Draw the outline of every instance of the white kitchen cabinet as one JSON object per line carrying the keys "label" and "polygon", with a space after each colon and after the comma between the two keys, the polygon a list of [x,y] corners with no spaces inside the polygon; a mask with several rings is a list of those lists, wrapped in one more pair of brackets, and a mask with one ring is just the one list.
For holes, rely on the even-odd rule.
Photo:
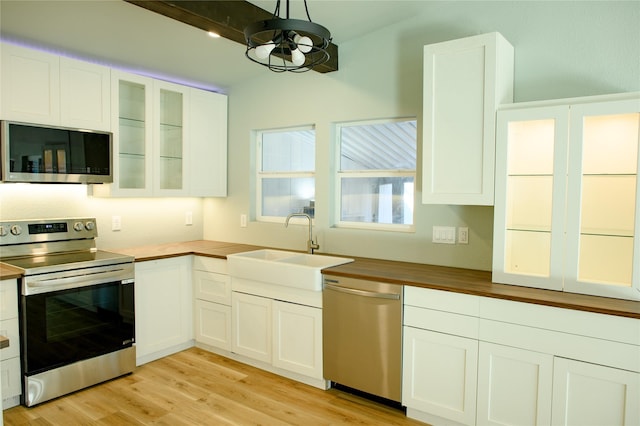
{"label": "white kitchen cabinet", "polygon": [[232,297],[232,313],[233,317],[232,326],[232,351],[255,360],[271,364],[272,360],[272,323],[271,316],[272,314],[271,299],[267,298],[243,293],[233,292]]}
{"label": "white kitchen cabinet", "polygon": [[141,262],[136,262],[135,267],[136,348],[137,366],[193,346],[193,287],[191,277],[191,256],[178,257]]}
{"label": "white kitchen cabinet", "polygon": [[272,304],[273,338],[273,366],[321,380],[323,376],[322,343],[322,309],[274,300]]}
{"label": "white kitchen cabinet", "polygon": [[219,94],[137,75],[114,70],[112,83],[114,104],[112,110],[114,141],[114,183],[109,185],[94,185],[92,189],[95,196],[128,197],[150,197],[154,196],[183,197],[226,196],[227,162],[227,96]]}
{"label": "white kitchen cabinet", "polygon": [[477,425],[490,425],[495,426],[512,425],[516,426],[537,425],[542,426],[551,424],[551,413],[553,366],[553,355],[540,353],[502,345],[480,342],[479,347],[477,409]]}
{"label": "white kitchen cabinet", "polygon": [[611,368],[558,357],[554,362],[552,425],[620,425],[628,426],[640,424],[640,373]]}
{"label": "white kitchen cabinet", "polygon": [[[407,406],[409,416],[422,419],[419,415],[412,414],[408,410],[417,410],[465,425],[475,424],[478,342],[476,340],[404,326],[403,360],[403,405]],[[430,422],[434,420],[429,418],[424,420]]]}
{"label": "white kitchen cabinet", "polygon": [[0,380],[2,401],[2,408],[5,409],[15,406],[19,404],[22,391],[20,355],[20,342],[18,312],[18,285],[15,279],[0,281],[0,335],[9,339],[9,346],[0,350]]}
{"label": "white kitchen cabinet", "polygon": [[196,344],[202,344],[228,351],[231,351],[231,336],[232,330],[231,325],[232,321],[231,314],[231,285],[230,278],[226,273],[226,260],[195,256],[193,268],[193,277],[195,297],[195,311],[194,315],[195,323],[195,336]]}
{"label": "white kitchen cabinet", "polygon": [[495,114],[498,105],[513,102],[514,49],[501,34],[495,32],[424,46],[423,120],[422,203],[430,204],[494,205]]}
{"label": "white kitchen cabinet", "polygon": [[68,127],[107,131],[111,131],[110,108],[111,101],[110,86],[110,69],[103,66],[22,47],[7,43],[2,43],[2,89],[0,117],[4,120],[9,120]]}
{"label": "white kitchen cabinet", "polygon": [[227,193],[227,95],[191,88],[190,95],[189,126],[190,130],[189,141],[189,161],[187,170],[189,185],[189,195],[196,197],[225,197]]}
{"label": "white kitchen cabinet", "polygon": [[637,171],[639,163],[640,97],[637,93],[611,96],[582,98],[507,106],[498,113],[497,131],[496,202],[494,213],[494,238],[493,281],[504,283],[635,300],[640,300],[640,217],[637,213],[640,197],[640,187],[637,183]]}
{"label": "white kitchen cabinet", "polygon": [[407,408],[407,416],[432,424],[455,424],[474,425],[476,417],[476,402],[478,351],[478,297],[406,286],[404,304],[403,351],[403,381],[402,402]]}

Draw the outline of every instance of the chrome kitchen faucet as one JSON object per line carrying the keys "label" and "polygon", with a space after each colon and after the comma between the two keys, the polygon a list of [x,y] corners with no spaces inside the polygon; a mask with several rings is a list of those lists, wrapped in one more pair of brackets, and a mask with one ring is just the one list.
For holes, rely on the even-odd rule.
{"label": "chrome kitchen faucet", "polygon": [[307,242],[307,249],[308,253],[313,254],[315,249],[319,249],[319,245],[313,241],[312,232],[312,220],[309,214],[303,213],[293,213],[286,216],[285,227],[288,227],[289,221],[292,217],[304,217],[308,219],[309,223],[309,238]]}

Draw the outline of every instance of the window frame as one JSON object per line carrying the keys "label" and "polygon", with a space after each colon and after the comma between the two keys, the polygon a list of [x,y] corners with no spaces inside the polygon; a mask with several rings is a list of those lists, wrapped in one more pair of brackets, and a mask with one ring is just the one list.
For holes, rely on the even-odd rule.
{"label": "window frame", "polygon": [[[255,157],[256,161],[254,169],[255,177],[255,215],[256,221],[261,222],[284,223],[287,216],[269,216],[261,214],[263,210],[262,199],[262,182],[264,178],[314,178],[314,194],[315,192],[316,175],[315,166],[315,159],[317,147],[315,141],[315,125],[303,125],[301,126],[266,129],[255,130],[254,134],[256,145],[256,152]],[[262,170],[263,161],[263,135],[270,133],[281,133],[291,131],[301,131],[304,130],[314,130],[314,171],[270,171],[266,172]],[[303,219],[293,217],[289,223],[303,223]],[[315,218],[316,217],[312,217],[312,222]]]}
{"label": "window frame", "polygon": [[[370,230],[388,231],[408,233],[415,233],[416,180],[417,176],[417,131],[416,134],[416,166],[413,170],[403,169],[382,169],[350,170],[344,171],[341,169],[342,143],[341,136],[342,132],[342,128],[375,124],[411,121],[417,121],[417,117],[402,117],[398,118],[392,118],[354,121],[338,123],[334,123],[334,158],[335,170],[334,174],[333,213],[333,227],[338,228]],[[345,221],[341,219],[342,199],[342,181],[346,178],[402,178],[405,177],[413,177],[412,217],[412,221],[411,225],[405,224],[375,223],[369,222]]]}

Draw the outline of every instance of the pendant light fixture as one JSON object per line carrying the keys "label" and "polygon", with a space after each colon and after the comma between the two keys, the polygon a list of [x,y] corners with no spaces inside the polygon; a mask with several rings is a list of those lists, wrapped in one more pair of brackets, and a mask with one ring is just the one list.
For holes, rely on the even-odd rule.
{"label": "pendant light fixture", "polygon": [[272,19],[256,22],[247,26],[244,30],[244,34],[247,46],[246,53],[247,58],[276,72],[305,72],[310,70],[315,66],[328,62],[330,56],[327,49],[331,41],[331,34],[326,28],[311,21],[308,10],[306,0],[303,1],[308,20],[290,19],[289,0],[286,0],[286,18],[280,18],[280,0],[278,0]]}

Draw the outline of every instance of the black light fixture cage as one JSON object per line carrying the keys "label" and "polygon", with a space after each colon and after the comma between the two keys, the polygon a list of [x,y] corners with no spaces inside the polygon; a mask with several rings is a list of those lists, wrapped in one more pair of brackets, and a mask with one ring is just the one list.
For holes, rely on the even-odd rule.
{"label": "black light fixture cage", "polygon": [[280,0],[278,0],[272,19],[256,22],[247,26],[244,30],[244,34],[247,46],[245,55],[252,61],[264,66],[275,72],[305,72],[320,64],[327,62],[330,58],[327,48],[331,41],[331,34],[326,28],[311,21],[305,0],[304,5],[308,20],[289,19],[289,0],[286,0],[286,19],[279,18],[280,6]]}

